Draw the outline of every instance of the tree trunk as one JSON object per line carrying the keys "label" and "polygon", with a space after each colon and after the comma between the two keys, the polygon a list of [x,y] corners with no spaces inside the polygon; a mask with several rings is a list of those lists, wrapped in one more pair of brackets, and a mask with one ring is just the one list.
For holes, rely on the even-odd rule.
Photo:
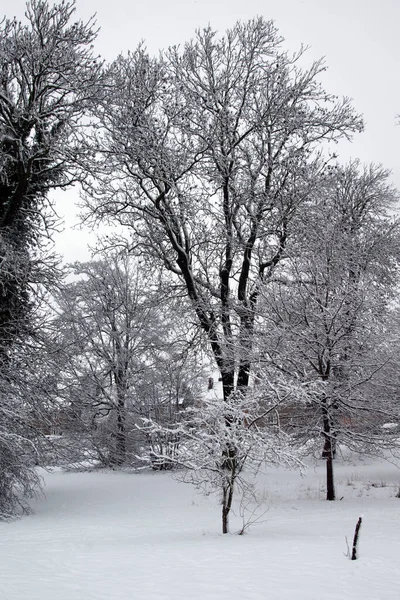
{"label": "tree trunk", "polygon": [[229,531],[229,518],[228,520],[229,513],[229,509],[228,509],[223,500],[222,511],[222,530],[223,534],[227,534]]}
{"label": "tree trunk", "polygon": [[332,459],[336,458],[336,448],[337,444],[335,435],[331,427],[330,435],[329,440],[325,438],[324,445],[322,453],[322,458],[328,458],[332,453]]}
{"label": "tree trunk", "polygon": [[222,530],[223,534],[229,533],[229,515],[231,508],[232,504],[234,487],[235,476],[233,473],[232,476],[231,481],[223,486],[222,509]]}
{"label": "tree trunk", "polygon": [[327,494],[326,499],[329,501],[335,501],[334,473],[333,468],[333,460],[335,453],[335,446],[334,433],[332,429],[327,407],[325,405],[323,411],[323,425],[324,429],[323,433],[324,439],[324,446],[322,456],[326,461],[326,478]]}
{"label": "tree trunk", "polygon": [[116,441],[115,456],[114,463],[119,466],[125,462],[126,458],[126,439],[125,422],[124,407],[119,406],[117,412],[117,426]]}
{"label": "tree trunk", "polygon": [[334,501],[335,499],[334,475],[333,468],[333,459],[332,455],[326,458],[326,474],[327,490],[327,494],[326,499],[329,501]]}
{"label": "tree trunk", "polygon": [[112,329],[116,334],[115,338],[116,352],[119,363],[118,367],[114,373],[114,379],[116,388],[117,400],[116,412],[117,414],[117,426],[115,452],[113,462],[115,465],[120,466],[126,461],[126,438],[125,415],[126,380],[125,376],[127,372],[120,365],[124,363],[121,358],[122,352],[121,345],[121,341],[118,336],[114,321],[112,323]]}
{"label": "tree trunk", "polygon": [[[229,444],[228,443],[223,451],[222,462],[222,467],[226,473],[227,480],[222,487],[222,530],[223,534],[229,533],[229,514],[231,509],[233,498],[236,475],[237,463],[236,455],[237,451],[235,447]],[[227,403],[234,390],[234,371],[232,370],[221,372],[223,388],[224,399]],[[225,425],[228,429],[232,425],[232,421],[230,417],[226,415],[225,420]]]}

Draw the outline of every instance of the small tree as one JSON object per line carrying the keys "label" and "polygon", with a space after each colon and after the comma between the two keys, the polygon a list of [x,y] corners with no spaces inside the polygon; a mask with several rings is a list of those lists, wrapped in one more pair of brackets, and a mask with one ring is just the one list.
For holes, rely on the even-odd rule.
{"label": "small tree", "polygon": [[269,382],[265,382],[246,396],[239,392],[232,393],[227,401],[211,393],[194,407],[187,409],[182,415],[179,423],[166,427],[151,420],[144,419],[143,430],[150,436],[163,437],[167,442],[164,452],[157,452],[154,448],[144,459],[152,465],[167,465],[171,468],[178,469],[176,475],[179,480],[192,483],[207,493],[211,491],[221,496],[222,514],[222,533],[229,533],[229,518],[235,495],[240,495],[242,504],[256,497],[256,489],[255,478],[263,465],[281,465],[300,468],[302,464],[293,447],[290,437],[280,429],[274,419],[270,421],[268,417],[274,414],[278,406],[283,407],[293,395],[294,388],[288,389],[283,393]]}

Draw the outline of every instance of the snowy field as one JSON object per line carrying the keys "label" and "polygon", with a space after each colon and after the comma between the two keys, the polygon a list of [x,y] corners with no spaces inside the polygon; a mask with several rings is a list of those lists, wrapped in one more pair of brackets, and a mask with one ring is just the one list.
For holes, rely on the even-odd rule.
{"label": "snowy field", "polygon": [[[220,535],[220,508],[215,497],[202,497],[189,485],[176,482],[168,474],[152,473],[133,474],[101,471],[90,473],[65,473],[58,470],[45,474],[46,497],[33,503],[34,514],[12,522],[1,524],[1,565],[0,600],[289,600],[302,599],[311,600],[348,599],[379,600],[400,598],[400,499],[396,497],[400,481],[400,471],[392,465],[369,460],[356,464],[338,464],[335,472],[339,501],[330,503],[323,501],[323,463],[309,469],[305,478],[294,472],[272,470],[265,476],[265,501],[263,522],[255,526],[245,535]],[[359,560],[351,561],[345,556],[346,548],[345,535],[351,542],[356,521],[361,513],[364,519],[360,535]],[[232,533],[240,529],[243,520],[238,516],[231,519]]]}

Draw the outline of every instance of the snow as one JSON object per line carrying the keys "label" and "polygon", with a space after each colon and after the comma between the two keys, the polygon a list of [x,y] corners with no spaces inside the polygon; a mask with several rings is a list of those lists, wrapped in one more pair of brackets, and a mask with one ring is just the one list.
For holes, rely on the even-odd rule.
{"label": "snow", "polygon": [[[220,534],[220,509],[216,498],[200,496],[190,485],[176,482],[170,474],[156,473],[135,474],[105,471],[66,473],[56,469],[44,474],[47,496],[34,502],[32,515],[1,525],[1,563],[0,600],[268,600],[399,599],[398,558],[400,554],[400,499],[396,498],[400,480],[400,472],[394,465],[378,461],[365,460],[357,463],[344,462],[335,466],[338,502],[324,502],[324,465],[321,461],[302,478],[297,472],[271,469],[263,477],[265,503],[260,510],[267,510],[260,523],[241,536]],[[359,560],[353,561],[347,559],[345,535],[351,543],[357,519],[363,514],[359,545]],[[232,533],[241,528],[243,520],[237,515],[230,520]]]}

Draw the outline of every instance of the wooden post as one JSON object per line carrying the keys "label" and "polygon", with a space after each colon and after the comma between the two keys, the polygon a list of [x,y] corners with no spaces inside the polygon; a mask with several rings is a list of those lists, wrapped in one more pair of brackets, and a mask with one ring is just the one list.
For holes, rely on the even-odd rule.
{"label": "wooden post", "polygon": [[359,517],[356,526],[353,541],[352,553],[351,560],[356,560],[357,558],[357,548],[359,533],[362,521],[362,517]]}

